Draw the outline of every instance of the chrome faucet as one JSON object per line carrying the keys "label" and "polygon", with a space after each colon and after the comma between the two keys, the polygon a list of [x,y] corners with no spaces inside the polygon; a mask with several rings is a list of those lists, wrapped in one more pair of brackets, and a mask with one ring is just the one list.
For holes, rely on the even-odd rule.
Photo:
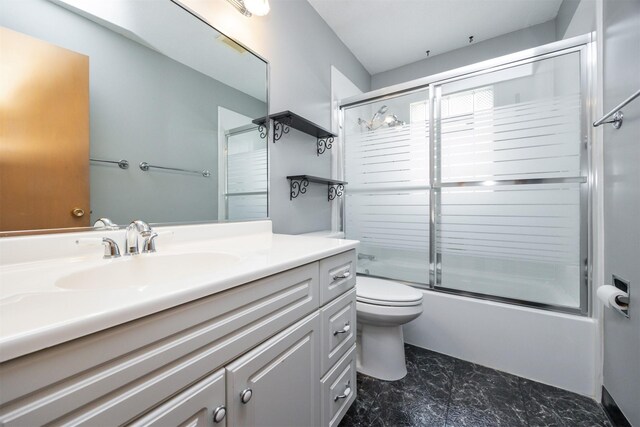
{"label": "chrome faucet", "polygon": [[101,228],[109,230],[116,230],[120,227],[108,218],[104,217],[102,217],[95,221],[95,222],[93,226],[95,228]]}
{"label": "chrome faucet", "polygon": [[143,247],[142,253],[155,252],[155,238],[158,236],[147,223],[141,220],[132,221],[127,227],[125,234],[125,255],[135,255],[140,254],[138,242],[140,237],[144,238],[142,247]]}

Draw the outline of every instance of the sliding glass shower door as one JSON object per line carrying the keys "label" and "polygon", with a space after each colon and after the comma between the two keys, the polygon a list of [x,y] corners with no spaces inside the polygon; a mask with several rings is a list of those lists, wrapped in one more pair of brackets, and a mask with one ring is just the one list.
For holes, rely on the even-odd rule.
{"label": "sliding glass shower door", "polygon": [[436,290],[534,306],[584,313],[587,307],[588,217],[588,122],[587,45],[579,45],[564,50],[551,52],[430,83],[427,88],[388,96],[383,101],[365,102],[344,109],[345,179],[349,182],[345,196],[345,230],[347,238],[360,239],[358,273],[407,281]]}
{"label": "sliding glass shower door", "polygon": [[414,93],[356,107],[345,111],[345,176],[349,183],[345,199],[345,230],[348,238],[360,240],[358,272],[362,274],[399,279],[422,284],[429,284],[429,260],[430,182],[429,127],[428,90],[422,90]]}
{"label": "sliding glass shower door", "polygon": [[580,208],[587,203],[581,192],[586,188],[586,151],[581,54],[575,51],[435,86],[436,102],[440,104],[438,121],[440,125],[436,140],[439,155],[435,176],[438,203],[436,218],[437,273],[434,286],[477,294],[573,308],[580,308],[581,284],[586,265],[586,233],[582,233],[586,211]]}

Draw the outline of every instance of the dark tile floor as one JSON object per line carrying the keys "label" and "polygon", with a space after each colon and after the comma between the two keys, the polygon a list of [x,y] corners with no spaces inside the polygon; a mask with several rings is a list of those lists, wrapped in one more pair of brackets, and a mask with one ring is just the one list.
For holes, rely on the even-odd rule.
{"label": "dark tile floor", "polygon": [[572,427],[611,426],[599,403],[586,397],[438,353],[407,345],[406,350],[408,375],[401,380],[393,382],[382,381],[358,374],[358,397],[341,422],[340,427],[407,426],[568,426]]}

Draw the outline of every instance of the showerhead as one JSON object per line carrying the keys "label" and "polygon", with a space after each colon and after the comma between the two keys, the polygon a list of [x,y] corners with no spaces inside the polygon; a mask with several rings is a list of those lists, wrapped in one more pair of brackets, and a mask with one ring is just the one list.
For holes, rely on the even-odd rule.
{"label": "showerhead", "polygon": [[392,127],[406,124],[399,120],[395,114],[390,114],[386,116],[385,115],[389,109],[386,105],[382,105],[374,115],[370,121],[366,121],[360,118],[358,120],[358,124],[365,127],[369,131],[378,129],[383,126]]}

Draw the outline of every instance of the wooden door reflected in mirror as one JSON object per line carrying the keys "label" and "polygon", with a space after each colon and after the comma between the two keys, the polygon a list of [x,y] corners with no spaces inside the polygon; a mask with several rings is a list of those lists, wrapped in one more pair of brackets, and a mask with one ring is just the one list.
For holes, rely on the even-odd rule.
{"label": "wooden door reflected in mirror", "polygon": [[89,226],[89,57],[5,28],[0,29],[0,231],[82,227]]}

